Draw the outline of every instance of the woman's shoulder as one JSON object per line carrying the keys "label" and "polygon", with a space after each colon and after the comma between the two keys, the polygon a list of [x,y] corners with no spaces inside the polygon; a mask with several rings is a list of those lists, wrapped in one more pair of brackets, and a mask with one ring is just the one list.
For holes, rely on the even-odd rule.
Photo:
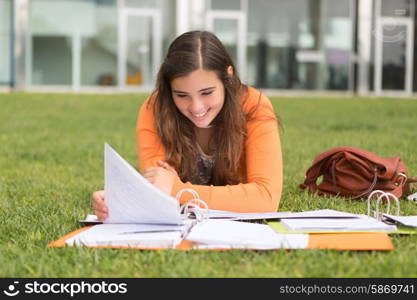
{"label": "woman's shoulder", "polygon": [[248,112],[249,111],[254,109],[255,108],[271,108],[272,106],[270,99],[260,90],[250,86],[245,86],[244,89],[242,96],[243,105],[244,111]]}
{"label": "woman's shoulder", "polygon": [[153,109],[154,103],[155,105],[156,97],[158,93],[157,91],[153,91],[144,101],[141,107],[146,109],[149,110]]}
{"label": "woman's shoulder", "polygon": [[154,108],[156,99],[157,93],[158,92],[154,91],[145,99],[141,106],[139,110],[139,116],[145,117],[143,116],[146,115],[153,116],[154,112]]}
{"label": "woman's shoulder", "polygon": [[157,93],[158,92],[154,92],[148,96],[144,101],[141,106],[139,110],[138,117],[138,124],[142,124],[142,125],[146,124],[150,126],[154,123],[154,108],[155,100]]}

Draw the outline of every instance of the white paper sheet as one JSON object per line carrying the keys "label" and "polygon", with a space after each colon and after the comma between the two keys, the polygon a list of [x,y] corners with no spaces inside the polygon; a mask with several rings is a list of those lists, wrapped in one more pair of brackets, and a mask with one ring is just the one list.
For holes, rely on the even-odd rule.
{"label": "white paper sheet", "polygon": [[247,249],[278,249],[282,248],[289,249],[303,249],[307,247],[308,243],[308,235],[304,234],[280,234],[275,232],[272,228],[267,225],[261,224],[243,222],[226,220],[206,220],[198,224],[191,229],[190,233],[186,236],[186,240],[192,241],[201,244],[196,247],[205,249],[222,248]]}
{"label": "white paper sheet", "polygon": [[[241,220],[258,220],[277,219],[300,218],[359,218],[361,215],[328,209],[319,210],[300,212],[291,212],[287,211],[279,212],[252,213],[241,213],[228,211],[207,209],[197,209],[200,213],[210,219],[218,219]],[[189,211],[193,212],[194,208]]]}
{"label": "white paper sheet", "polygon": [[417,227],[417,216],[396,216],[387,214],[383,214],[384,217],[389,217],[387,218],[395,221],[403,225],[411,227]]}
{"label": "white paper sheet", "polygon": [[114,150],[107,144],[105,144],[105,202],[108,208],[109,214],[108,218],[103,223],[137,223],[160,224],[182,224],[182,219],[179,210],[179,204],[177,200],[161,191],[150,183]]}
{"label": "white paper sheet", "polygon": [[[274,219],[281,219],[279,218],[290,216],[292,212],[276,212],[254,213],[242,213],[227,211],[220,210],[204,209],[198,209],[204,216],[210,219],[217,219],[240,220],[251,220]],[[192,212],[194,209],[189,210]]]}
{"label": "white paper sheet", "polygon": [[361,215],[345,212],[329,209],[323,209],[321,210],[305,211],[292,213],[287,216],[285,216],[281,217],[286,219],[291,218],[304,218],[308,219],[313,218],[358,218],[362,216],[363,215]]}
{"label": "white paper sheet", "polygon": [[282,219],[281,222],[288,229],[292,231],[305,231],[309,232],[332,231],[383,231],[390,232],[396,230],[396,226],[386,224],[373,218],[363,215],[359,216],[361,217],[355,218],[320,218],[298,219]]}
{"label": "white paper sheet", "polygon": [[102,224],[100,225],[96,225],[89,229],[85,230],[73,237],[66,240],[66,244],[70,246],[116,246],[141,247],[172,248],[179,244],[182,240],[181,236],[185,226],[169,225],[132,224]]}

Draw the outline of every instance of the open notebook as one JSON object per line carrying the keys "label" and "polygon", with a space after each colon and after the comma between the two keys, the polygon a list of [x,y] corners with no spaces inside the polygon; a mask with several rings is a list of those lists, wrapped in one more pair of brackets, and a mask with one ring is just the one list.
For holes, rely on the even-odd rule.
{"label": "open notebook", "polygon": [[[52,247],[77,246],[148,249],[159,249],[174,248],[186,250],[191,249],[258,249],[262,250],[279,249],[314,249],[318,248],[352,250],[392,250],[393,246],[390,239],[385,233],[343,234],[332,235],[328,234],[311,235],[302,233],[281,233],[266,224],[243,222],[238,220],[289,219],[305,218],[313,219],[318,217],[317,213],[311,212],[292,213],[288,212],[264,213],[236,213],[200,208],[187,202],[184,212],[177,199],[163,193],[151,184],[115,151],[109,145],[105,143],[105,189],[106,201],[109,211],[109,216],[104,223],[85,227],[70,233],[48,245]],[[351,214],[329,210],[323,210],[318,215],[336,218],[351,218]],[[95,223],[94,216],[90,216],[90,222]],[[203,201],[195,197],[196,203]]]}
{"label": "open notebook", "polygon": [[[184,240],[191,241],[202,247],[243,248],[260,249],[295,248],[305,248],[309,237],[303,234],[277,234],[269,225],[232,221],[244,217],[248,219],[259,218],[259,214],[242,214],[201,209],[192,204],[186,214],[182,214],[178,199],[172,197],[162,192],[150,183],[114,150],[109,145],[105,143],[105,192],[109,215],[103,224],[95,225],[72,236],[64,241],[69,246],[91,246],[95,247],[106,246],[148,247],[161,248],[175,248]],[[265,218],[275,218],[286,213],[265,214]],[[221,215],[223,220],[208,219],[210,212],[215,216]],[[204,212],[204,217],[199,213]]]}

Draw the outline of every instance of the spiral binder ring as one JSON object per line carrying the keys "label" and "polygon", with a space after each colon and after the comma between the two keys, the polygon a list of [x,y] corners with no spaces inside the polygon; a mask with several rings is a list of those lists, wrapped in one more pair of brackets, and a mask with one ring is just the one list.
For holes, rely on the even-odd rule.
{"label": "spiral binder ring", "polygon": [[389,214],[391,209],[391,200],[395,201],[396,207],[396,215],[399,216],[400,210],[400,205],[399,200],[396,196],[391,193],[382,191],[383,190],[375,190],[368,196],[367,203],[367,212],[368,216],[371,216],[371,203],[372,197],[373,199],[376,194],[376,200],[374,216],[377,220],[382,220],[382,214],[380,211],[380,205],[382,200],[385,199],[387,204],[387,207],[386,214]]}
{"label": "spiral binder ring", "polygon": [[180,213],[185,214],[183,215],[187,218],[194,216],[198,222],[203,221],[203,220],[208,218],[208,206],[206,202],[202,200],[201,200],[199,195],[195,190],[188,188],[180,190],[177,194],[175,198],[179,201],[182,195],[186,192],[188,192],[192,194],[193,198],[184,204],[180,206]]}

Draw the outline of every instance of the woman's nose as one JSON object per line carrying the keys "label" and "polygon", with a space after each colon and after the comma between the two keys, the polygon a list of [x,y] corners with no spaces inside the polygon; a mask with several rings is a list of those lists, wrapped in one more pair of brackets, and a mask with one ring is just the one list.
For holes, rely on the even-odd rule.
{"label": "woman's nose", "polygon": [[202,101],[198,98],[193,98],[190,105],[189,110],[193,113],[197,114],[202,112],[204,109],[204,105]]}

